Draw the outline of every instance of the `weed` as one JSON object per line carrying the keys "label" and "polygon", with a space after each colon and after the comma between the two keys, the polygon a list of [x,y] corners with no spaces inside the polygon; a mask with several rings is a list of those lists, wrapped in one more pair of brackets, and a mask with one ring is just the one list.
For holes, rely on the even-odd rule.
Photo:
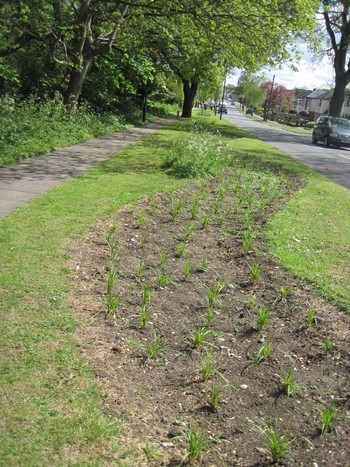
{"label": "weed", "polygon": [[176,219],[179,215],[183,206],[183,203],[181,199],[179,200],[177,200],[175,204],[171,206],[170,213],[171,216],[173,221],[177,220]]}
{"label": "weed", "polygon": [[202,345],[206,338],[212,334],[212,331],[211,331],[206,327],[203,326],[198,328],[195,332],[191,333],[191,337],[190,341],[192,349],[193,348],[197,348],[201,345]]}
{"label": "weed", "polygon": [[191,270],[190,263],[190,259],[188,258],[186,258],[184,268],[184,274],[185,280],[187,280],[190,274]]}
{"label": "weed", "polygon": [[259,265],[259,264],[254,261],[253,261],[251,266],[250,267],[250,275],[253,282],[254,284],[259,278],[261,273],[261,269]]}
{"label": "weed", "polygon": [[293,396],[292,395],[300,393],[300,387],[298,383],[296,381],[293,374],[294,368],[292,364],[288,372],[283,372],[279,375],[281,382],[282,387],[282,391],[289,397]]}
{"label": "weed", "polygon": [[209,262],[207,258],[204,258],[201,262],[196,268],[196,271],[199,272],[206,272],[208,268]]}
{"label": "weed", "polygon": [[309,328],[317,324],[317,322],[315,314],[315,310],[313,306],[310,306],[308,314],[307,319],[308,326]]}
{"label": "weed", "polygon": [[254,364],[258,364],[268,359],[270,354],[272,350],[272,338],[268,338],[262,345],[261,347],[255,356],[254,362],[256,363]]}
{"label": "weed", "polygon": [[216,371],[215,367],[212,362],[212,360],[213,348],[207,355],[205,359],[201,362],[201,372],[202,378],[204,382],[208,380],[210,376],[212,376]]}
{"label": "weed", "polygon": [[147,284],[141,284],[142,303],[142,305],[145,305],[150,303],[151,293],[151,286]]}
{"label": "weed", "polygon": [[177,247],[176,253],[176,257],[181,257],[185,255],[187,251],[187,250],[186,246],[184,242],[180,242]]}
{"label": "weed", "polygon": [[261,307],[257,309],[257,326],[258,330],[262,330],[266,327],[267,323],[270,318],[270,308],[268,308],[264,306]]}
{"label": "weed", "polygon": [[334,403],[335,403],[334,398],[333,398],[331,403],[329,407],[322,410],[321,413],[321,435],[323,435],[328,431],[329,431],[332,426],[338,418],[338,416],[335,410]]}
{"label": "weed", "polygon": [[146,346],[147,359],[152,359],[157,356],[160,352],[161,351],[161,347],[162,339],[158,337],[155,330],[153,332],[153,337],[147,341]]}

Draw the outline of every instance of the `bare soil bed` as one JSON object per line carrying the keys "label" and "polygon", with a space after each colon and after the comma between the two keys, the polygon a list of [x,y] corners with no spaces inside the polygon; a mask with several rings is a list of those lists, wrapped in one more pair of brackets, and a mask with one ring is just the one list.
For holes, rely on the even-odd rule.
{"label": "bare soil bed", "polygon": [[[104,397],[103,408],[106,414],[122,421],[122,443],[131,451],[125,465],[175,466],[184,463],[201,464],[205,466],[260,466],[273,464],[272,451],[266,441],[270,425],[289,446],[278,462],[290,466],[350,466],[349,316],[341,313],[317,295],[312,286],[295,279],[267,253],[263,232],[264,225],[297,186],[298,181],[284,178],[284,196],[280,199],[272,189],[267,196],[262,185],[256,186],[253,179],[238,180],[229,172],[218,180],[193,184],[182,192],[157,194],[118,212],[107,222],[98,222],[71,252],[70,303],[79,320],[77,338],[82,353],[93,369]],[[333,403],[337,418],[321,435],[321,416]],[[188,438],[197,433],[203,444],[197,455],[189,451]],[[108,305],[107,279],[110,278],[110,298],[118,298],[118,306]],[[295,382],[288,387],[282,383],[291,368]],[[267,311],[268,318],[258,324],[257,315]],[[314,310],[316,321],[312,320],[310,310]]]}

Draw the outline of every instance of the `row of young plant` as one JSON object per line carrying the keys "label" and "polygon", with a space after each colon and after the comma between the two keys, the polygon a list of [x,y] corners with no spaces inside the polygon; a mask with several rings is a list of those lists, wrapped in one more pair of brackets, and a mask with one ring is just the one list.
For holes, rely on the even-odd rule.
{"label": "row of young plant", "polygon": [[[248,258],[253,248],[253,243],[259,232],[254,227],[254,215],[262,206],[266,207],[276,195],[274,183],[270,183],[273,189],[268,190],[269,183],[262,179],[265,198],[261,197],[262,193],[252,188],[252,184],[258,182],[249,178],[244,182],[235,182],[230,178],[219,184],[215,191],[214,201],[206,211],[202,205],[207,202],[208,185],[205,181],[189,203],[173,194],[169,196],[169,212],[166,214],[174,224],[180,215],[187,215],[189,222],[187,228],[175,238],[175,258],[185,258],[182,281],[187,281],[192,271],[207,271],[210,262],[210,258],[203,258],[200,264],[192,267],[189,251],[190,239],[197,229],[205,229],[209,221],[223,227],[230,216],[239,216],[241,211],[246,213],[241,219],[243,230],[240,234],[242,247],[242,254]],[[152,290],[157,287],[163,288],[177,283],[169,276],[166,266],[167,251],[160,251],[158,265],[155,271],[154,286],[144,280],[144,273],[147,266],[141,258],[135,274],[139,284],[141,300],[139,311],[139,329],[145,329],[152,314],[151,302]],[[215,338],[220,334],[212,329],[215,308],[219,303],[219,298],[227,286],[224,279],[216,279],[207,288],[207,313],[205,319],[199,323],[195,330],[189,332],[188,343],[192,349],[201,349],[210,337]],[[106,311],[116,319],[118,315],[118,307],[121,297],[121,292],[116,290],[118,269],[116,265],[117,247],[114,241],[115,226],[108,233],[106,238],[110,251],[110,264],[107,276]],[[264,424],[264,428],[254,425],[264,436],[273,460],[277,461],[283,456],[288,445],[287,434],[279,432],[278,426]],[[281,391],[290,397],[300,392],[301,386],[296,380],[294,374],[295,365],[293,361],[290,368],[279,374]],[[254,326],[259,334],[265,329],[271,317],[271,306],[256,306],[253,294],[246,307],[256,307],[256,322]],[[201,379],[205,381],[218,372],[213,361],[215,343],[202,360],[200,366]],[[154,330],[146,345],[146,359],[155,359],[161,354],[164,343]],[[320,432],[323,436],[334,422],[337,416],[333,399],[330,405],[321,411]],[[269,336],[262,341],[262,345],[249,364],[257,365],[268,359],[272,351],[273,337]],[[135,215],[135,227],[141,234],[140,249],[147,244],[147,212],[143,209]],[[220,402],[223,387],[215,385],[211,389],[209,405],[213,411],[217,410]],[[204,436],[195,430],[188,430],[186,434],[189,446],[196,444],[194,437],[200,445],[204,443]],[[250,266],[250,279],[253,284],[258,280],[261,273],[259,264],[253,259]],[[235,197],[237,210],[225,211],[224,201],[229,191]],[[311,306],[305,318],[308,328],[316,325],[315,309]],[[334,343],[328,336],[322,344],[325,355],[331,351]],[[198,447],[190,449],[186,456],[190,459],[199,456]],[[279,299],[285,299],[291,291],[281,286]],[[160,208],[150,198],[151,213]]]}
{"label": "row of young plant", "polygon": [[[159,197],[151,197],[148,201],[149,210],[142,209],[137,212],[133,211],[135,228],[140,233],[138,248],[141,253],[141,258],[134,274],[140,297],[138,316],[138,327],[141,331],[146,328],[152,315],[151,297],[154,290],[171,286],[179,286],[182,281],[188,281],[191,273],[208,271],[211,259],[205,256],[198,264],[193,265],[190,250],[191,237],[198,231],[206,229],[210,223],[221,227],[220,236],[240,238],[242,254],[249,262],[252,257],[249,268],[249,279],[253,285],[258,281],[262,271],[258,262],[253,258],[254,242],[259,233],[255,220],[256,216],[263,211],[270,208],[274,200],[284,195],[288,187],[288,178],[283,176],[276,177],[268,170],[252,173],[245,161],[239,160],[241,167],[239,179],[236,172],[219,177],[218,184],[214,190],[209,182],[204,180],[190,200],[171,192],[163,204],[159,206]],[[194,350],[207,349],[205,343],[210,341],[211,348],[201,361],[199,370],[202,381],[206,382],[215,374],[219,373],[214,363],[215,342],[220,333],[212,329],[216,308],[221,306],[220,299],[227,286],[226,280],[215,277],[206,287],[206,315],[188,335],[188,345]],[[179,218],[188,220],[187,228],[176,235],[173,244],[166,250],[159,251],[159,258],[156,265],[147,265],[142,257],[142,249],[146,247],[148,240],[147,228],[153,213],[163,209],[164,223],[171,222],[176,225]],[[118,289],[118,247],[116,241],[116,229],[114,225],[107,234],[106,239],[110,253],[109,263],[107,268],[106,313],[117,320],[123,292]],[[262,425],[252,424],[264,437],[272,459],[276,462],[285,454],[289,444],[287,432],[280,433],[279,426],[266,423]],[[188,444],[188,451],[185,457],[189,461],[199,458],[206,442],[205,437],[198,429],[188,429],[185,434]],[[280,389],[288,398],[300,393],[301,385],[294,377],[295,365],[293,361],[288,369],[279,373]],[[255,308],[256,321],[254,327],[259,335],[265,330],[270,320],[272,307],[263,305],[257,307],[255,297],[251,295],[247,305],[248,309]],[[261,347],[247,364],[257,365],[269,359],[272,349],[273,337],[268,335],[265,339],[261,334]],[[161,354],[164,344],[153,327],[153,332],[146,344],[146,360],[157,359]],[[331,404],[320,412],[320,434],[324,435],[337,418],[334,398]],[[229,382],[224,381],[223,385],[213,385],[208,403],[213,413],[219,408],[222,392]],[[181,281],[177,281],[170,276],[167,266],[169,256],[174,260],[182,258],[183,268]],[[305,318],[307,329],[317,325],[315,310],[311,305]],[[321,345],[326,355],[332,350],[334,343],[328,336]],[[239,230],[234,232],[227,228],[228,221],[233,218],[238,220]],[[278,300],[285,300],[291,291],[281,285]],[[213,200],[209,199],[209,192],[213,192]]]}

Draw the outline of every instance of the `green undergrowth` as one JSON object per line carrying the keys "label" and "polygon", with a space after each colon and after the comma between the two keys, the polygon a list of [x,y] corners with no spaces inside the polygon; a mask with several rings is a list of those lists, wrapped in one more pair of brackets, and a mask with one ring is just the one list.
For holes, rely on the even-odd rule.
{"label": "green undergrowth", "polygon": [[[69,249],[74,242],[83,242],[83,234],[99,219],[107,219],[118,209],[154,192],[178,189],[198,176],[215,176],[226,165],[235,166],[253,180],[270,169],[284,177],[283,183],[275,186],[277,191],[282,186],[294,186],[294,178],[304,185],[268,225],[267,235],[271,249],[293,273],[313,283],[323,295],[336,301],[346,310],[350,301],[346,271],[349,264],[349,192],[326,180],[274,149],[215,117],[200,117],[190,120],[181,120],[130,147],[74,180],[64,183],[0,220],[0,371],[0,465],[12,466],[65,465],[119,465],[128,454],[127,449],[118,443],[119,422],[102,415],[101,397],[92,371],[79,353],[73,333],[79,323],[66,302]],[[195,170],[188,163],[189,153],[193,156]]]}

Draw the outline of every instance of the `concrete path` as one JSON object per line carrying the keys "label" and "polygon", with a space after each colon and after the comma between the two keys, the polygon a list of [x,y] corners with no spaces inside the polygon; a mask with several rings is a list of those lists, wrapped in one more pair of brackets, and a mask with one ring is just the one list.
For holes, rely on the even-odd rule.
{"label": "concrete path", "polygon": [[43,155],[26,159],[18,163],[0,169],[0,217],[7,215],[17,207],[28,202],[59,184],[77,176],[112,156],[122,149],[155,132],[164,126],[170,123],[171,119],[160,119],[151,123],[99,138],[80,143]]}

